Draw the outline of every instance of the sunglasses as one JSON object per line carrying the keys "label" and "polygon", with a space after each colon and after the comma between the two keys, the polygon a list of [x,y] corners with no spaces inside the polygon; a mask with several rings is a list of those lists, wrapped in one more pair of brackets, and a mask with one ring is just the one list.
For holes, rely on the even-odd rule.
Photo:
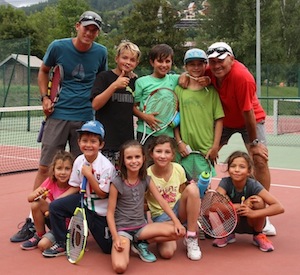
{"label": "sunglasses", "polygon": [[229,50],[224,47],[218,47],[216,48],[208,49],[206,53],[208,55],[212,54],[212,53],[216,52],[220,54],[225,54],[223,53],[229,52],[231,55],[231,52]]}
{"label": "sunglasses", "polygon": [[89,21],[93,21],[99,25],[100,26],[101,26],[103,22],[99,19],[98,19],[93,16],[84,16],[79,22]]}

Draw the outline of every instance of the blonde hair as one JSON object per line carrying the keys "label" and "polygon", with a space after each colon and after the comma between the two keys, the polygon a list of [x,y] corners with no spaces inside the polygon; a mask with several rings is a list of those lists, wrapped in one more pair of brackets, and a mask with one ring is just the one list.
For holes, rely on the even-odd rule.
{"label": "blonde hair", "polygon": [[116,50],[116,56],[120,56],[121,53],[126,50],[130,51],[131,53],[136,55],[137,57],[138,62],[141,56],[141,52],[138,46],[135,44],[127,40],[123,40],[118,46]]}

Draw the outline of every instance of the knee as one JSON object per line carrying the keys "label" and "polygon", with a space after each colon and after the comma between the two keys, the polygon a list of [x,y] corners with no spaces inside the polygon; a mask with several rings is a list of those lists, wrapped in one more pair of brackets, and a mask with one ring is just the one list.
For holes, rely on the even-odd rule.
{"label": "knee", "polygon": [[41,239],[38,244],[38,248],[42,251],[43,251],[51,247],[54,244],[51,241],[44,237],[44,238]]}
{"label": "knee", "polygon": [[193,183],[189,183],[191,184],[188,184],[184,191],[185,192],[187,193],[187,197],[190,198],[196,198],[200,200],[200,198],[199,189],[197,185]]}
{"label": "knee", "polygon": [[165,259],[170,259],[174,256],[177,246],[175,241],[171,243],[167,243],[166,242],[164,246],[164,243],[158,244],[158,250],[161,257]]}
{"label": "knee", "polygon": [[258,155],[254,155],[253,158],[254,166],[256,170],[260,170],[260,171],[268,169],[268,164],[267,160],[266,160],[260,156]]}
{"label": "knee", "polygon": [[113,270],[116,272],[114,273],[120,274],[124,273],[127,269],[127,265],[128,266],[125,262],[117,262],[119,263],[114,263],[113,266]]}
{"label": "knee", "polygon": [[253,205],[252,209],[255,210],[261,209],[265,208],[265,203],[263,199],[260,196],[254,195],[249,198],[255,198],[256,202],[253,203]]}
{"label": "knee", "polygon": [[31,203],[31,208],[32,212],[37,212],[35,211],[40,210],[40,207],[38,201],[35,201]]}

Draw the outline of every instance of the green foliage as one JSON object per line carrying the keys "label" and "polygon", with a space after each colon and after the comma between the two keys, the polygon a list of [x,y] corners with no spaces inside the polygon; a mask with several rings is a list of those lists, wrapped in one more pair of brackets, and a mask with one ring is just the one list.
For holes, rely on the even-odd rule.
{"label": "green foliage", "polygon": [[165,43],[171,46],[175,52],[175,64],[182,64],[183,46],[185,38],[183,31],[174,27],[179,20],[176,10],[165,0],[142,0],[140,1],[135,1],[134,6],[129,16],[125,17],[121,26],[120,39],[128,39],[135,43],[140,47],[142,54],[141,66],[149,66],[148,55],[149,49],[156,44]]}

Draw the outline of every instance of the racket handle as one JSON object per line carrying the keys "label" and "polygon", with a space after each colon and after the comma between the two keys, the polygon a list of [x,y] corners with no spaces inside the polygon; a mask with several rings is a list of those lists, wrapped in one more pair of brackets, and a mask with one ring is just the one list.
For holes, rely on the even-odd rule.
{"label": "racket handle", "polygon": [[43,120],[41,125],[37,139],[37,143],[38,141],[40,143],[42,140],[44,129],[44,127],[46,122],[47,121]]}
{"label": "racket handle", "polygon": [[205,171],[201,173],[198,180],[197,185],[199,189],[200,193],[200,198],[203,198],[206,191],[210,182],[210,173]]}

